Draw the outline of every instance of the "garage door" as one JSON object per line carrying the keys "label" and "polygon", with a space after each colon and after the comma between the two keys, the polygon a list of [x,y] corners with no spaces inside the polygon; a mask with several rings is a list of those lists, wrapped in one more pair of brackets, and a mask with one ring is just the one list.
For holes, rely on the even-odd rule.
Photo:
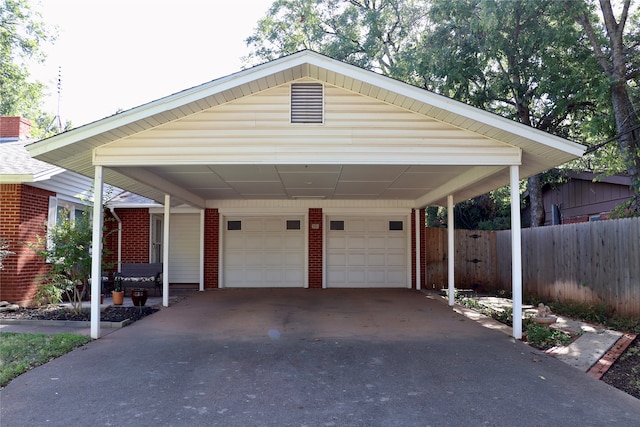
{"label": "garage door", "polygon": [[374,217],[368,218],[328,217],[327,237],[327,287],[350,287],[354,288],[381,287],[407,287],[407,242],[406,217]]}
{"label": "garage door", "polygon": [[303,287],[305,283],[305,251],[304,224],[303,217],[226,217],[224,224],[223,287]]}

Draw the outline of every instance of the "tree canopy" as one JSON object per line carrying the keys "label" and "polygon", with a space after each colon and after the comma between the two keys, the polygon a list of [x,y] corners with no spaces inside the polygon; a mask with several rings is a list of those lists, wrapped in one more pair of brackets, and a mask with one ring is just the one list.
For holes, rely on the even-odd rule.
{"label": "tree canopy", "polygon": [[[593,0],[566,2],[549,0],[276,0],[247,42],[252,51],[245,60],[249,63],[262,62],[303,49],[312,49],[340,60],[390,76],[557,135],[595,146],[620,132],[620,121],[633,122],[638,86],[638,15],[630,13],[630,0],[624,0],[619,20],[608,18],[610,0],[600,0],[602,15],[597,14]],[[622,158],[615,172],[640,170],[637,145],[626,143],[631,148],[625,151],[623,144],[598,146],[583,164],[602,172],[612,171],[609,162]],[[625,71],[627,93],[625,119],[620,120],[614,114],[616,108],[611,96],[616,87],[614,75],[606,73],[614,69],[613,62]],[[529,182],[529,197],[539,210],[532,212],[532,223],[542,224],[540,177],[533,177]],[[623,67],[615,58],[618,51],[624,53]],[[592,32],[585,28],[585,22],[592,23]]]}
{"label": "tree canopy", "polygon": [[54,41],[56,36],[54,30],[50,28],[43,22],[41,14],[29,4],[29,0],[0,0],[0,115],[9,115],[22,116],[30,119],[37,129],[38,123],[46,119],[40,109],[45,87],[42,83],[32,80],[29,71],[29,64],[41,62],[45,59],[43,47],[46,43]]}

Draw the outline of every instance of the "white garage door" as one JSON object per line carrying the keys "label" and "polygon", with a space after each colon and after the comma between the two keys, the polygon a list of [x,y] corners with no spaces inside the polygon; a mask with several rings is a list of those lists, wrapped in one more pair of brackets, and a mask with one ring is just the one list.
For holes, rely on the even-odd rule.
{"label": "white garage door", "polygon": [[372,217],[368,218],[344,217],[328,217],[327,244],[327,287],[373,288],[378,287],[408,287],[407,270],[407,244],[406,217]]}
{"label": "white garage door", "polygon": [[305,240],[303,217],[295,216],[291,217],[225,217],[224,226],[223,287],[304,287]]}

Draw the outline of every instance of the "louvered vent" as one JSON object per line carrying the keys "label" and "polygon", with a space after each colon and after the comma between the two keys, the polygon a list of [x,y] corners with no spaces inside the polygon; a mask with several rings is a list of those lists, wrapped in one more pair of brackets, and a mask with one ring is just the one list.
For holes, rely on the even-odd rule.
{"label": "louvered vent", "polygon": [[297,83],[291,85],[291,123],[323,124],[323,88],[322,84],[312,83]]}

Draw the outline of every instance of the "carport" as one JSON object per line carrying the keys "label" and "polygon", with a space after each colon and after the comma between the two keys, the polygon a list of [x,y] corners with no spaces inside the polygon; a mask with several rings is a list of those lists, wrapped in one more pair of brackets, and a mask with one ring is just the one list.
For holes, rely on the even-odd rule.
{"label": "carport", "polygon": [[[438,205],[449,207],[449,253],[453,253],[453,204],[506,185],[511,185],[514,319],[513,336],[520,339],[522,274],[520,245],[519,180],[582,156],[585,147],[370,71],[367,71],[307,50],[186,90],[30,145],[28,150],[34,158],[95,178],[93,246],[101,246],[103,191],[105,182],[164,204],[164,237],[168,239],[172,215],[183,208],[199,213],[199,266],[200,288],[291,285],[301,287],[401,287],[422,289],[423,256],[424,207]],[[100,256],[93,257],[92,337],[100,337],[99,306]],[[165,306],[169,298],[170,240],[163,245]],[[449,303],[454,303],[453,257],[448,258]]]}

